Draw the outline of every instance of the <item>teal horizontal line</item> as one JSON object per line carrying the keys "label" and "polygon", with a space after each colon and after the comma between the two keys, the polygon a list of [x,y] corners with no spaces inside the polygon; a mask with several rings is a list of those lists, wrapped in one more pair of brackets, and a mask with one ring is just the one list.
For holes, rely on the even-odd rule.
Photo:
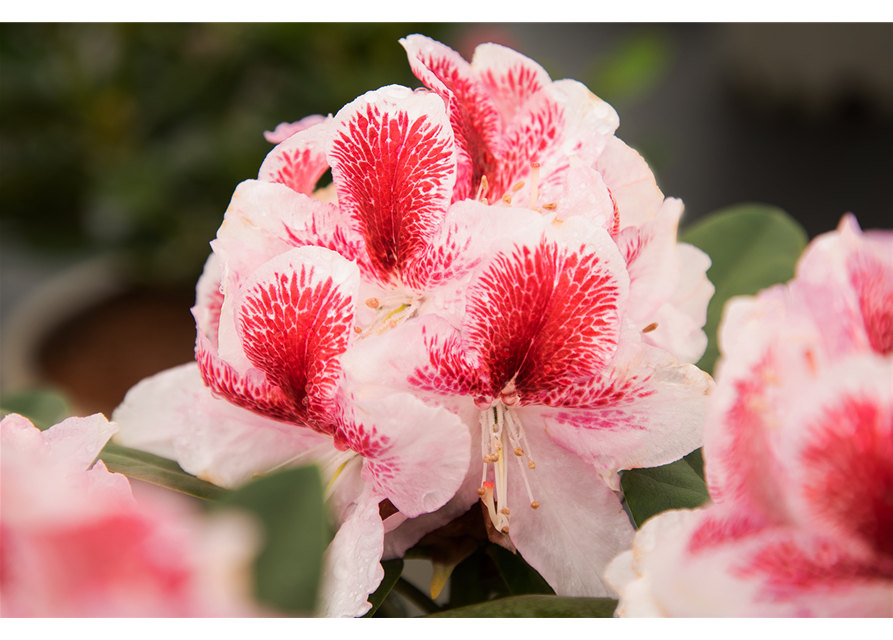
{"label": "teal horizontal line", "polygon": [[614,618],[614,624],[874,624],[874,618]]}

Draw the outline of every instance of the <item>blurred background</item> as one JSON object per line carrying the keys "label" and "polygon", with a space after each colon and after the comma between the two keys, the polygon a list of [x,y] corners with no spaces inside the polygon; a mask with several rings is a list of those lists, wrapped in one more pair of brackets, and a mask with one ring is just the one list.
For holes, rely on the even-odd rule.
{"label": "blurred background", "polygon": [[834,228],[843,212],[854,212],[864,228],[890,227],[893,222],[893,24],[438,24],[2,24],[0,35],[0,394],[47,386],[64,394],[73,413],[111,412],[129,387],[145,376],[192,359],[194,286],[234,188],[240,181],[254,177],[270,148],[262,132],[313,113],[332,113],[362,93],[392,83],[417,86],[398,38],[417,31],[438,39],[470,58],[476,43],[493,41],[515,48],[542,64],[554,79],[575,78],[616,107],[622,121],[617,135],[646,157],[664,193],[686,202],[684,225],[725,206],[747,201],[778,205],[799,220],[811,237]]}

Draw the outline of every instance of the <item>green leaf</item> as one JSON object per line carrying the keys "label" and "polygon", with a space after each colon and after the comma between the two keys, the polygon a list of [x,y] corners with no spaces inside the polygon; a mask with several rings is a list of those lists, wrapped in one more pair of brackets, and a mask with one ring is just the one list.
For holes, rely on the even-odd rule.
{"label": "green leaf", "polygon": [[563,597],[551,595],[523,595],[509,597],[432,614],[426,617],[511,617],[611,618],[619,601],[607,598],[585,598]]}
{"label": "green leaf", "polygon": [[689,463],[684,460],[679,460],[670,464],[659,467],[627,470],[622,473],[621,483],[627,503],[638,527],[651,517],[666,510],[698,507],[708,500],[709,496],[705,483]]}
{"label": "green leaf", "polygon": [[185,472],[176,462],[153,454],[128,448],[109,441],[98,456],[110,471],[120,473],[129,477],[147,482],[189,495],[207,500],[218,500],[224,497],[228,491]]}
{"label": "green leaf", "polygon": [[487,547],[486,553],[495,563],[512,596],[535,594],[541,594],[554,595],[554,591],[535,569],[530,566],[519,554],[514,554],[502,547],[494,544]]}
{"label": "green leaf", "polygon": [[688,454],[682,458],[687,463],[688,463],[701,479],[705,482],[704,463],[701,447]]}
{"label": "green leaf", "polygon": [[485,551],[485,547],[481,547],[457,565],[450,577],[450,590],[449,609],[461,607],[511,595],[490,554]]}
{"label": "green leaf", "polygon": [[717,289],[708,307],[705,329],[709,340],[707,349],[697,367],[712,373],[718,354],[716,334],[726,300],[737,295],[753,295],[762,289],[778,283],[788,282],[793,276],[796,263],[807,243],[809,237],[798,223],[779,208],[761,204],[742,204],[720,210],[686,229],[679,235],[679,240],[692,244],[704,251],[711,257],[712,265],[706,274]]}
{"label": "green leaf", "polygon": [[314,465],[282,471],[263,477],[231,493],[215,504],[220,508],[233,507],[245,509],[256,515],[265,529],[265,544],[255,562],[255,586],[257,598],[283,612],[307,614],[315,609],[324,553],[333,536],[328,527],[324,506],[322,482],[318,470]]}
{"label": "green leaf", "polygon": [[19,414],[27,418],[38,428],[42,431],[47,429],[68,417],[70,410],[69,404],[65,397],[56,391],[50,389],[38,388],[12,394],[4,395],[0,400],[0,415],[4,416],[13,413]]}
{"label": "green leaf", "polygon": [[382,561],[381,564],[384,570],[384,577],[381,583],[374,593],[370,595],[368,601],[372,604],[372,608],[362,617],[372,617],[382,604],[387,597],[402,574],[404,563],[403,559],[398,558],[393,560],[386,561]]}

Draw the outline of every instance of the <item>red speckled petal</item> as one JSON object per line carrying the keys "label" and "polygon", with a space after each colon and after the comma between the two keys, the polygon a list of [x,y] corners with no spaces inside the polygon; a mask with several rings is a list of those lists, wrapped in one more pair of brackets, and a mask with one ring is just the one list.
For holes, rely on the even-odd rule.
{"label": "red speckled petal", "polygon": [[526,101],[552,82],[549,75],[538,63],[511,49],[494,43],[485,43],[476,47],[471,66],[478,79],[486,89],[501,115],[503,122],[509,122]]}
{"label": "red speckled petal", "polygon": [[583,219],[576,217],[561,224],[557,230],[543,218],[543,234],[515,245],[512,251],[500,252],[474,281],[469,291],[464,333],[470,347],[478,352],[489,373],[490,395],[496,396],[512,380],[524,403],[525,397],[598,371],[610,360],[618,344],[622,306],[627,294],[628,280],[621,258],[607,232]]}
{"label": "red speckled petal", "polygon": [[843,216],[837,230],[820,236],[811,242],[798,264],[796,280],[792,284],[793,291],[801,292],[821,328],[828,349],[833,353],[846,353],[871,350],[881,355],[890,355],[893,351],[893,232],[884,230],[861,232],[853,215]]}
{"label": "red speckled petal", "polygon": [[528,102],[506,129],[498,176],[492,180],[491,200],[499,198],[519,180],[527,180],[526,190],[520,191],[518,195],[529,194],[530,181],[529,177],[531,161],[540,162],[539,192],[541,204],[553,203],[559,199],[564,189],[571,156],[579,157],[585,165],[592,166],[620,123],[612,107],[592,94],[583,84],[568,80],[562,80],[551,84]]}
{"label": "red speckled petal", "polygon": [[353,408],[348,407],[335,433],[336,445],[351,449],[364,458],[362,478],[374,486],[402,513],[410,518],[437,510],[453,497],[464,479],[470,460],[470,436],[468,427],[457,416],[443,408],[430,407],[409,393],[400,393],[383,396],[368,394],[352,397]]}
{"label": "red speckled petal", "polygon": [[345,107],[336,116],[327,148],[341,211],[352,217],[363,235],[371,264],[379,279],[386,284],[394,281],[411,258],[423,250],[440,223],[449,204],[455,179],[455,148],[452,134],[442,101],[434,94],[413,92],[403,87],[389,86],[366,94]]}
{"label": "red speckled petal", "polygon": [[341,373],[339,357],[347,348],[353,335],[353,318],[359,279],[358,267],[331,251],[316,247],[302,247],[288,252],[269,261],[256,271],[242,286],[235,310],[239,331],[246,356],[256,368],[264,374],[267,382],[281,390],[298,412],[305,411],[309,421],[322,426],[331,423],[335,406],[334,399]]}
{"label": "red speckled petal", "polygon": [[601,173],[617,204],[620,220],[620,230],[630,226],[639,227],[656,215],[664,199],[663,194],[657,186],[653,174],[642,157],[618,138],[611,136],[595,162],[595,169]]}
{"label": "red speckled petal", "polygon": [[331,118],[327,118],[325,121],[295,133],[278,144],[266,157],[259,170],[258,181],[280,183],[299,193],[311,195],[319,179],[328,168],[325,153],[325,142]]}
{"label": "red speckled petal", "polygon": [[207,259],[202,273],[196,287],[196,304],[191,310],[196,322],[197,331],[204,335],[213,349],[217,350],[220,318],[224,298],[221,288],[222,277],[219,258],[213,252]]}
{"label": "red speckled petal", "polygon": [[755,298],[744,297],[734,298],[727,303],[719,333],[719,344],[722,357],[717,366],[718,383],[708,410],[704,439],[707,485],[716,503],[730,501],[761,514],[770,521],[777,523],[789,521],[790,515],[778,447],[781,426],[787,424],[790,399],[808,392],[818,367],[822,366],[820,337],[813,323],[792,300],[787,287],[778,286],[763,291]]}
{"label": "red speckled petal", "polygon": [[250,481],[255,474],[267,472],[289,462],[296,464],[324,463],[327,455],[331,457],[336,453],[329,436],[264,417],[265,411],[247,411],[230,397],[216,398],[205,385],[195,362],[189,363],[160,373],[145,379],[129,390],[123,402],[114,412],[113,418],[120,426],[118,442],[123,445],[175,460],[185,471],[225,488],[234,488]]}
{"label": "red speckled petal", "polygon": [[862,356],[840,363],[821,377],[810,391],[791,399],[795,406],[787,423],[780,455],[788,471],[796,497],[791,504],[807,527],[841,537],[850,547],[893,560],[893,362],[878,357]]}
{"label": "red speckled petal", "polygon": [[[848,267],[851,283],[858,293],[859,305],[869,343],[875,352],[882,355],[890,355],[893,351],[893,269],[888,268],[875,256],[857,253],[850,257]],[[893,253],[893,243],[891,243],[891,253]]]}
{"label": "red speckled petal", "polygon": [[[887,608],[893,609],[893,559],[886,558],[871,562],[866,561],[832,540],[803,531],[793,534],[783,531],[773,536],[768,536],[742,560],[733,563],[730,573],[742,579],[759,581],[761,587],[753,600],[757,602],[795,602],[804,595],[812,598],[831,595],[838,591],[842,596],[855,586],[883,586],[885,581],[888,594]],[[870,607],[877,603],[865,602]]]}
{"label": "red speckled petal", "polygon": [[501,131],[503,126],[499,112],[486,86],[477,80],[470,64],[449,47],[421,35],[412,35],[400,41],[406,50],[413,73],[428,87],[440,95],[448,105],[450,121],[460,150],[459,167],[454,201],[475,197],[483,176],[487,176],[492,184],[497,171],[497,159],[501,156],[500,147]]}
{"label": "red speckled petal", "polygon": [[622,342],[615,357],[607,368],[594,377],[541,396],[535,402],[550,407],[524,409],[538,411],[547,426],[548,432],[556,442],[598,469],[609,471],[663,465],[678,459],[701,445],[708,394],[712,391],[713,383],[710,377],[692,365],[681,365],[666,352],[640,343]]}
{"label": "red speckled petal", "polygon": [[198,333],[196,347],[196,359],[202,379],[216,397],[222,398],[238,406],[265,417],[284,422],[304,426],[306,422],[306,412],[297,406],[277,387],[268,383],[262,373],[251,367],[242,375],[219,356],[217,351],[203,333]]}
{"label": "red speckled petal", "polygon": [[677,226],[683,210],[682,201],[675,199],[666,199],[657,217],[640,227],[627,227],[617,235],[617,244],[626,260],[630,276],[630,294],[626,312],[628,318],[637,324],[640,329],[654,322],[654,315],[661,305],[668,301],[675,291],[680,279],[680,269],[676,248]]}

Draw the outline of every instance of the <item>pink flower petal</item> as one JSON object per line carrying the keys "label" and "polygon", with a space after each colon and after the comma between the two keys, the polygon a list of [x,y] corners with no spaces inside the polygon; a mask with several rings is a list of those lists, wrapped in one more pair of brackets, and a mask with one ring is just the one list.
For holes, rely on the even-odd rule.
{"label": "pink flower petal", "polygon": [[536,468],[526,473],[533,496],[540,504],[536,510],[530,508],[530,501],[520,473],[509,474],[510,536],[512,542],[527,562],[537,570],[559,595],[597,597],[614,595],[613,589],[602,580],[605,568],[612,558],[631,544],[633,529],[617,498],[593,468],[555,444],[547,434],[543,424],[530,415],[529,409],[520,409],[518,413],[536,460]]}
{"label": "pink flower petal", "polygon": [[406,516],[411,518],[440,508],[455,494],[464,479],[470,460],[470,437],[468,428],[457,416],[442,408],[430,407],[406,392],[382,396],[370,392],[368,397],[355,397],[353,415],[343,421],[335,431],[336,444],[349,448],[364,458],[362,477]]}
{"label": "pink flower petal", "polygon": [[556,442],[596,468],[607,471],[663,465],[678,459],[701,445],[705,408],[705,398],[713,389],[712,379],[692,365],[681,365],[666,352],[640,343],[621,342],[617,354],[606,369],[587,381],[573,384],[541,401],[553,407],[537,409],[551,436]]}

